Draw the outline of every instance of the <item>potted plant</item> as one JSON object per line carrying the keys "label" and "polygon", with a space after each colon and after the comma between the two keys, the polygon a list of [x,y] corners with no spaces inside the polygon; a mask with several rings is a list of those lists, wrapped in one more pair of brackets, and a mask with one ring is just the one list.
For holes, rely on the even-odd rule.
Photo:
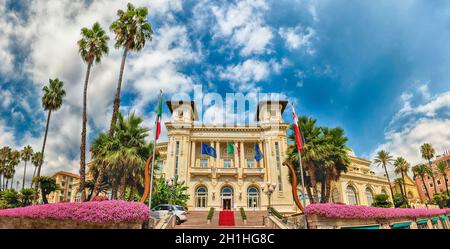
{"label": "potted plant", "polygon": [[211,207],[208,214],[207,219],[207,224],[210,224],[211,222],[211,220],[213,216],[214,212],[214,208],[212,207]]}
{"label": "potted plant", "polygon": [[247,217],[245,211],[243,207],[241,207],[240,210],[241,217],[245,225],[246,223],[247,225]]}

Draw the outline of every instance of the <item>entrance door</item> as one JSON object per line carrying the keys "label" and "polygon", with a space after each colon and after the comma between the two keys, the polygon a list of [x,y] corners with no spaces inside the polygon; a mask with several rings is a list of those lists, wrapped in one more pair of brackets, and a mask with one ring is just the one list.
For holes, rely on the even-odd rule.
{"label": "entrance door", "polygon": [[222,205],[224,210],[231,210],[231,199],[223,199],[223,205]]}

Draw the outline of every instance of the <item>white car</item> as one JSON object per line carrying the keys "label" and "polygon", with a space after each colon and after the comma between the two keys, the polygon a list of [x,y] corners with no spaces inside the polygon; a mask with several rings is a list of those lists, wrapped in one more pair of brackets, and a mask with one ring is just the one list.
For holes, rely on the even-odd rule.
{"label": "white car", "polygon": [[160,219],[164,217],[170,213],[172,213],[176,215],[176,224],[178,225],[187,220],[187,213],[184,208],[184,207],[177,205],[164,204],[160,204],[152,209],[151,216],[157,219]]}

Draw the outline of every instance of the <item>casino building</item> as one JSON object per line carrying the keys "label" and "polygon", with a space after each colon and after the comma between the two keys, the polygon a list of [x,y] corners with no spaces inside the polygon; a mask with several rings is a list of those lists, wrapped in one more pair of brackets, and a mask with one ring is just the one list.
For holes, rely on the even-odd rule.
{"label": "casino building", "polygon": [[[165,123],[168,133],[168,142],[156,144],[160,156],[157,162],[159,170],[158,175],[167,178],[176,177],[187,184],[190,198],[187,205],[189,210],[207,210],[211,207],[221,210],[226,209],[236,210],[242,207],[248,210],[265,210],[270,205],[280,212],[289,213],[297,211],[292,195],[288,167],[281,165],[287,154],[288,145],[286,135],[289,124],[283,121],[282,116],[288,101],[263,101],[258,104],[255,119],[257,123],[250,125],[222,125],[197,124],[198,116],[194,101],[166,102],[172,116],[170,121]],[[332,201],[360,205],[370,205],[374,195],[384,193],[388,194],[389,187],[384,177],[376,176],[370,169],[370,161],[355,156],[350,153],[351,164],[349,172],[342,175],[340,180],[332,185]],[[216,158],[201,153],[201,144],[206,144],[216,149]],[[262,160],[255,161],[255,144],[263,154]],[[267,182],[274,186],[270,199],[267,193]],[[231,153],[226,149],[231,143],[238,153]]]}

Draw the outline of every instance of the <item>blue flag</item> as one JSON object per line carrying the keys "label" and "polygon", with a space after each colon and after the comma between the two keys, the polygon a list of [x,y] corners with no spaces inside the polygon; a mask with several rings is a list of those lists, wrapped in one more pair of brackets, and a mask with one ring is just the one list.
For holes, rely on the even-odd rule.
{"label": "blue flag", "polygon": [[201,146],[201,153],[205,155],[208,155],[215,158],[217,157],[216,154],[216,150],[212,147],[206,144],[202,143]]}
{"label": "blue flag", "polygon": [[255,156],[254,157],[256,161],[260,161],[263,157],[263,155],[258,145],[256,143],[254,147],[255,152]]}

